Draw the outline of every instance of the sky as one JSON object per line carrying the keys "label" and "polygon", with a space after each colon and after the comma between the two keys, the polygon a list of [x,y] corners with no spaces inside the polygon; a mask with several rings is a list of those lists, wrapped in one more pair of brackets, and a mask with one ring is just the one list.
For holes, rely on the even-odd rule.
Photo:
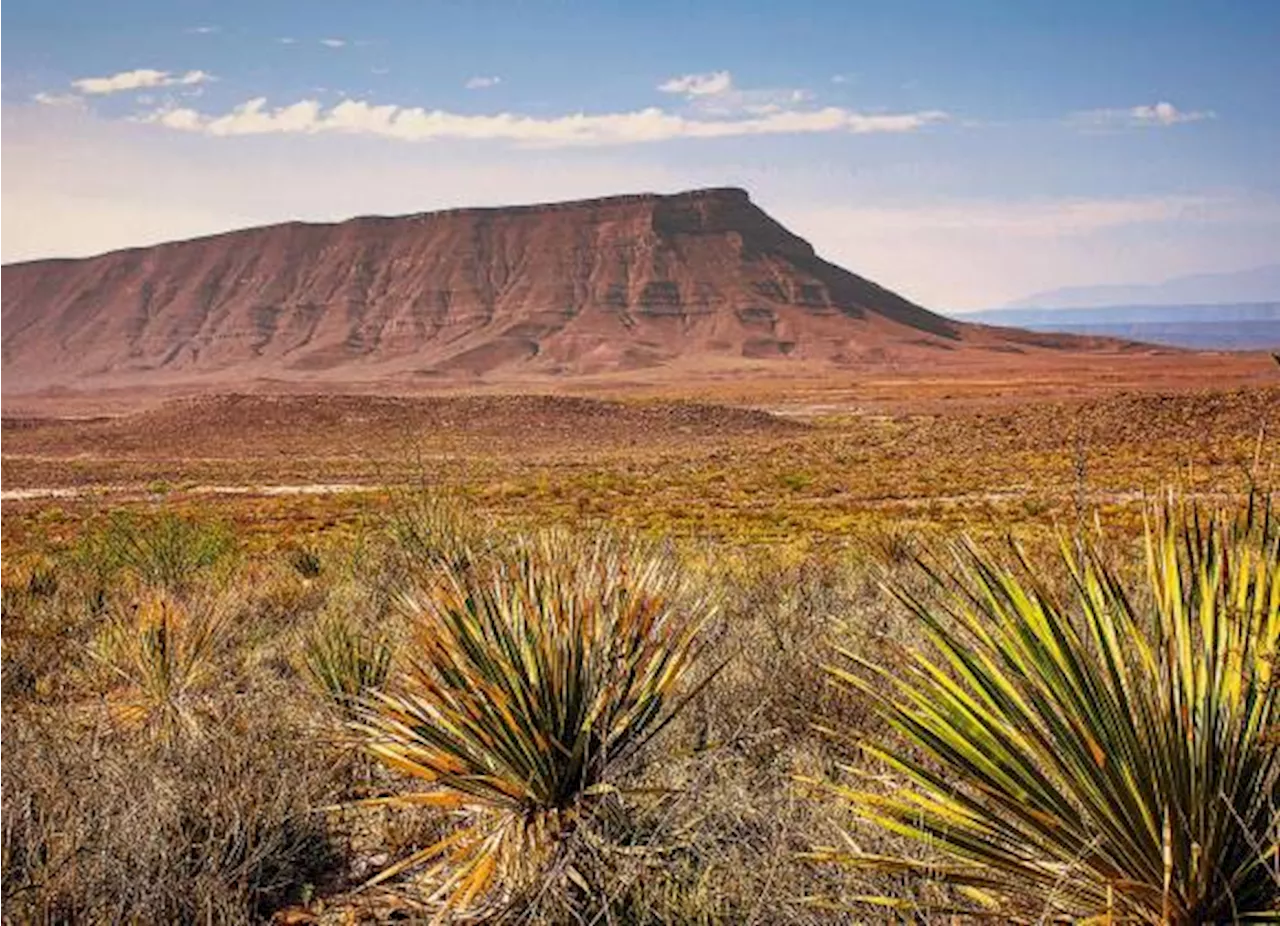
{"label": "sky", "polygon": [[2,111],[3,261],[74,256],[292,219],[315,220],[725,185],[746,187],[754,201],[829,259],[933,308],[950,311],[1004,305],[1032,292],[1067,286],[1155,282],[1187,274],[1233,272],[1280,261],[1280,3],[1269,0],[1061,0],[700,3],[444,2],[389,0],[355,2],[10,0],[3,20]]}

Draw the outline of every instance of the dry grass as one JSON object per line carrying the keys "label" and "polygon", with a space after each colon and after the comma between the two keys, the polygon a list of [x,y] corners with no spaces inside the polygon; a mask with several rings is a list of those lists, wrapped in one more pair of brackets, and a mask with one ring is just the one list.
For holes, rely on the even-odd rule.
{"label": "dry grass", "polygon": [[[342,619],[342,638],[404,647],[405,629],[393,605],[424,549],[398,524],[389,523],[349,546],[324,546],[319,575],[300,575],[287,550],[241,559],[231,572],[204,570],[181,596],[118,572],[108,581],[78,553],[6,570],[4,588],[4,896],[6,915],[16,922],[182,921],[253,922],[285,907],[307,917],[344,909],[375,920],[397,911],[422,911],[413,879],[380,892],[350,893],[389,862],[429,846],[448,831],[448,818],[351,805],[365,798],[404,790],[407,783],[361,758],[342,737],[342,716],[317,694],[307,664],[308,646]],[[816,713],[864,723],[867,713],[825,684],[813,655],[848,630],[850,613],[863,613],[874,625],[889,614],[854,559],[768,564],[744,556],[715,564],[689,554],[687,580],[723,602],[702,662],[725,669],[615,779],[628,796],[576,833],[562,857],[590,888],[534,892],[522,909],[525,922],[555,922],[571,914],[605,922],[825,922],[829,918],[801,901],[832,880],[794,857],[831,824],[795,793],[793,775],[831,768],[837,755],[804,719]],[[357,643],[359,685],[373,680],[363,643]],[[340,814],[315,808],[347,804]],[[868,628],[867,647],[880,646]],[[426,523],[448,527],[436,514]]]}
{"label": "dry grass", "polygon": [[[828,778],[857,757],[814,727],[819,722],[861,738],[884,733],[865,699],[829,683],[822,666],[839,645],[893,672],[903,666],[920,630],[878,587],[882,579],[917,583],[907,565],[917,546],[965,529],[986,536],[1012,530],[1040,564],[1055,526],[1101,522],[1126,539],[1140,526],[1140,492],[1168,481],[1221,500],[1263,478],[1276,450],[1272,429],[1258,441],[1258,424],[1274,416],[1274,392],[1222,398],[1106,400],[1087,419],[1087,468],[1080,478],[1072,410],[1042,408],[819,421],[808,431],[629,447],[490,452],[402,465],[390,483],[430,482],[429,495],[404,491],[293,498],[199,496],[183,483],[268,477],[326,479],[349,468],[383,482],[384,460],[291,459],[288,463],[60,459],[45,471],[87,466],[72,480],[168,479],[118,507],[112,498],[5,502],[3,589],[3,899],[6,922],[261,922],[277,914],[294,922],[375,922],[432,915],[412,872],[359,892],[373,874],[436,843],[458,825],[449,814],[359,805],[361,799],[412,792],[414,784],[360,755],[342,726],[352,700],[385,680],[383,645],[399,661],[411,636],[396,599],[425,569],[466,569],[538,526],[561,522],[588,538],[605,522],[667,537],[687,579],[721,608],[706,632],[702,665],[725,667],[663,731],[609,777],[624,794],[570,835],[551,875],[507,916],[518,923],[847,923],[847,913],[813,904],[818,896],[842,905],[861,893],[925,900],[905,878],[811,865],[800,854],[852,832],[864,852],[902,853],[904,843],[856,826],[847,807],[813,799],[796,780]],[[1141,551],[1124,541],[1112,547],[1117,564],[1135,564]],[[127,722],[119,704],[142,705],[147,723]],[[8,475],[36,463],[4,458]]]}

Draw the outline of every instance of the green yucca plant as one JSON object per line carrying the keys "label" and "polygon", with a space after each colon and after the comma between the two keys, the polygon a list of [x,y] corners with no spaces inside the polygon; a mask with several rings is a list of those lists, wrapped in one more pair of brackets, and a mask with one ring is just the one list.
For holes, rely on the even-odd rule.
{"label": "green yucca plant", "polygon": [[699,633],[710,610],[705,604],[689,605],[671,560],[606,540],[581,545],[561,534],[547,534],[460,569],[445,569],[424,589],[404,600],[417,629],[407,669],[391,692],[375,692],[356,727],[367,739],[369,751],[387,765],[430,784],[428,789],[386,801],[456,809],[464,822],[451,835],[382,871],[371,884],[427,863],[442,913],[482,902],[513,902],[545,872],[565,839],[590,816],[594,802],[614,791],[610,773],[660,730],[689,697],[677,695],[701,647]]}
{"label": "green yucca plant", "polygon": [[[1151,513],[1147,533],[1148,588],[1130,588],[1090,545],[1062,547],[1070,578],[1069,605],[1036,580],[1025,559],[1016,570],[1004,568],[970,544],[961,544],[951,573],[929,572],[944,594],[931,603],[903,590],[896,592],[923,624],[937,651],[914,651],[908,670],[897,676],[846,651],[849,667],[831,669],[838,680],[865,693],[901,738],[900,744],[872,744],[866,748],[912,783],[891,793],[852,787],[837,788],[865,819],[921,844],[938,862],[867,855],[854,850],[821,850],[817,857],[902,875],[917,875],[957,887],[953,909],[979,911],[1006,921],[1183,924],[1276,919],[1280,888],[1280,764],[1277,760],[1277,641],[1280,634],[1280,540],[1268,508],[1251,506],[1241,518],[1203,516],[1168,505]],[[912,904],[881,897],[862,900],[908,907]]]}
{"label": "green yucca plant", "polygon": [[143,728],[162,740],[200,731],[200,695],[216,680],[216,656],[225,639],[228,626],[224,611],[213,605],[196,606],[180,603],[168,594],[150,593],[130,611],[112,620],[91,652],[124,684],[111,691],[107,702],[112,719],[126,728]]}
{"label": "green yucca plant", "polygon": [[491,536],[497,532],[493,526],[479,521],[479,515],[451,500],[424,488],[399,492],[389,524],[391,538],[403,564],[411,570],[446,568],[460,569],[475,558],[482,556],[491,543]]}
{"label": "green yucca plant", "polygon": [[392,659],[392,647],[388,637],[365,635],[343,618],[332,617],[323,621],[308,634],[304,644],[303,659],[308,674],[317,688],[339,706],[345,708],[353,706],[359,698],[383,685],[389,673]]}
{"label": "green yucca plant", "polygon": [[235,551],[235,537],[225,525],[185,518],[169,511],[150,518],[116,510],[99,528],[87,532],[78,542],[72,557],[104,587],[122,570],[144,584],[176,593],[186,592],[202,574],[227,561]]}
{"label": "green yucca plant", "polygon": [[287,560],[296,573],[306,579],[313,579],[319,577],[323,570],[323,561],[318,550],[309,546],[300,546],[290,551],[287,555]]}

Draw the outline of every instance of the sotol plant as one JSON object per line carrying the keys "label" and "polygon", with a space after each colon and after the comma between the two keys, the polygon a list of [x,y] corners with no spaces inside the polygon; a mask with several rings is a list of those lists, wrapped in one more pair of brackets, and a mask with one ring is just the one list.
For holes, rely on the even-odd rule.
{"label": "sotol plant", "polygon": [[[1073,588],[1069,605],[1040,585],[1026,568],[1004,569],[969,544],[958,550],[956,571],[932,575],[943,592],[941,604],[898,592],[936,644],[934,653],[915,652],[908,672],[895,675],[845,652],[850,667],[833,669],[836,678],[869,696],[901,739],[867,748],[911,782],[895,792],[839,788],[864,818],[921,844],[938,862],[824,849],[817,857],[940,881],[957,888],[956,905],[1013,922],[1077,921],[1182,924],[1276,919],[1280,890],[1280,765],[1277,760],[1277,639],[1280,634],[1280,538],[1268,513],[1251,507],[1247,516],[1236,519],[1165,510],[1153,512],[1147,531],[1148,588],[1129,588],[1094,550],[1063,549]],[[882,896],[865,901],[911,906]]]}
{"label": "sotol plant", "polygon": [[405,599],[417,629],[408,668],[389,693],[374,693],[358,725],[372,754],[389,766],[427,783],[428,789],[391,799],[395,803],[457,809],[462,823],[449,836],[380,872],[372,884],[423,864],[442,910],[465,908],[480,901],[503,903],[516,900],[546,873],[563,841],[590,817],[596,801],[613,792],[612,773],[663,727],[690,695],[679,691],[700,650],[700,632],[709,610],[704,606],[683,607],[681,581],[670,560],[609,541],[582,544],[554,533],[518,543],[515,548],[460,569],[444,569],[421,591]]}

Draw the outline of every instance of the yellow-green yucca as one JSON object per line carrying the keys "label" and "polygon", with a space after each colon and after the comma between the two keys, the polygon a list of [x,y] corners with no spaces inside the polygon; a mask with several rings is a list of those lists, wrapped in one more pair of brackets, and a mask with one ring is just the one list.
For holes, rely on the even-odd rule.
{"label": "yellow-green yucca", "polygon": [[370,690],[382,686],[388,675],[392,658],[392,647],[388,637],[367,635],[343,618],[331,617],[314,628],[306,637],[303,655],[304,665],[315,686],[340,707],[349,707]]}
{"label": "yellow-green yucca", "polygon": [[[924,845],[924,859],[894,858],[831,849],[816,855],[898,875],[915,875],[953,886],[953,910],[971,909],[1007,921],[1184,924],[1276,919],[1280,887],[1276,656],[1280,622],[1280,539],[1269,509],[1252,505],[1241,517],[1206,516],[1169,505],[1150,514],[1146,537],[1148,588],[1130,588],[1090,545],[1062,547],[1072,589],[1062,601],[1035,578],[1025,560],[1015,569],[1004,568],[969,543],[959,546],[954,572],[930,572],[942,594],[930,601],[900,589],[897,594],[921,621],[936,649],[914,651],[908,669],[895,673],[844,652],[852,667],[833,669],[836,678],[869,696],[902,740],[866,747],[911,783],[894,792],[839,787],[863,818]],[[909,907],[911,903],[869,896],[863,901]]]}
{"label": "yellow-green yucca", "polygon": [[92,652],[124,684],[112,692],[107,701],[112,719],[128,728],[144,728],[163,739],[200,730],[200,694],[216,680],[216,657],[228,629],[224,610],[211,603],[181,603],[165,592],[151,592],[123,614],[112,620]]}
{"label": "yellow-green yucca", "polygon": [[370,697],[358,725],[372,754],[389,766],[429,783],[429,788],[387,802],[457,809],[462,824],[444,839],[396,863],[375,877],[374,884],[412,867],[432,863],[427,875],[443,911],[514,900],[545,873],[562,841],[589,818],[593,803],[615,790],[609,774],[654,736],[690,697],[680,690],[702,646],[701,633],[711,609],[689,600],[671,559],[618,541],[579,542],[561,534],[544,534],[461,567],[444,568],[421,591],[405,597],[416,631],[397,682]]}

